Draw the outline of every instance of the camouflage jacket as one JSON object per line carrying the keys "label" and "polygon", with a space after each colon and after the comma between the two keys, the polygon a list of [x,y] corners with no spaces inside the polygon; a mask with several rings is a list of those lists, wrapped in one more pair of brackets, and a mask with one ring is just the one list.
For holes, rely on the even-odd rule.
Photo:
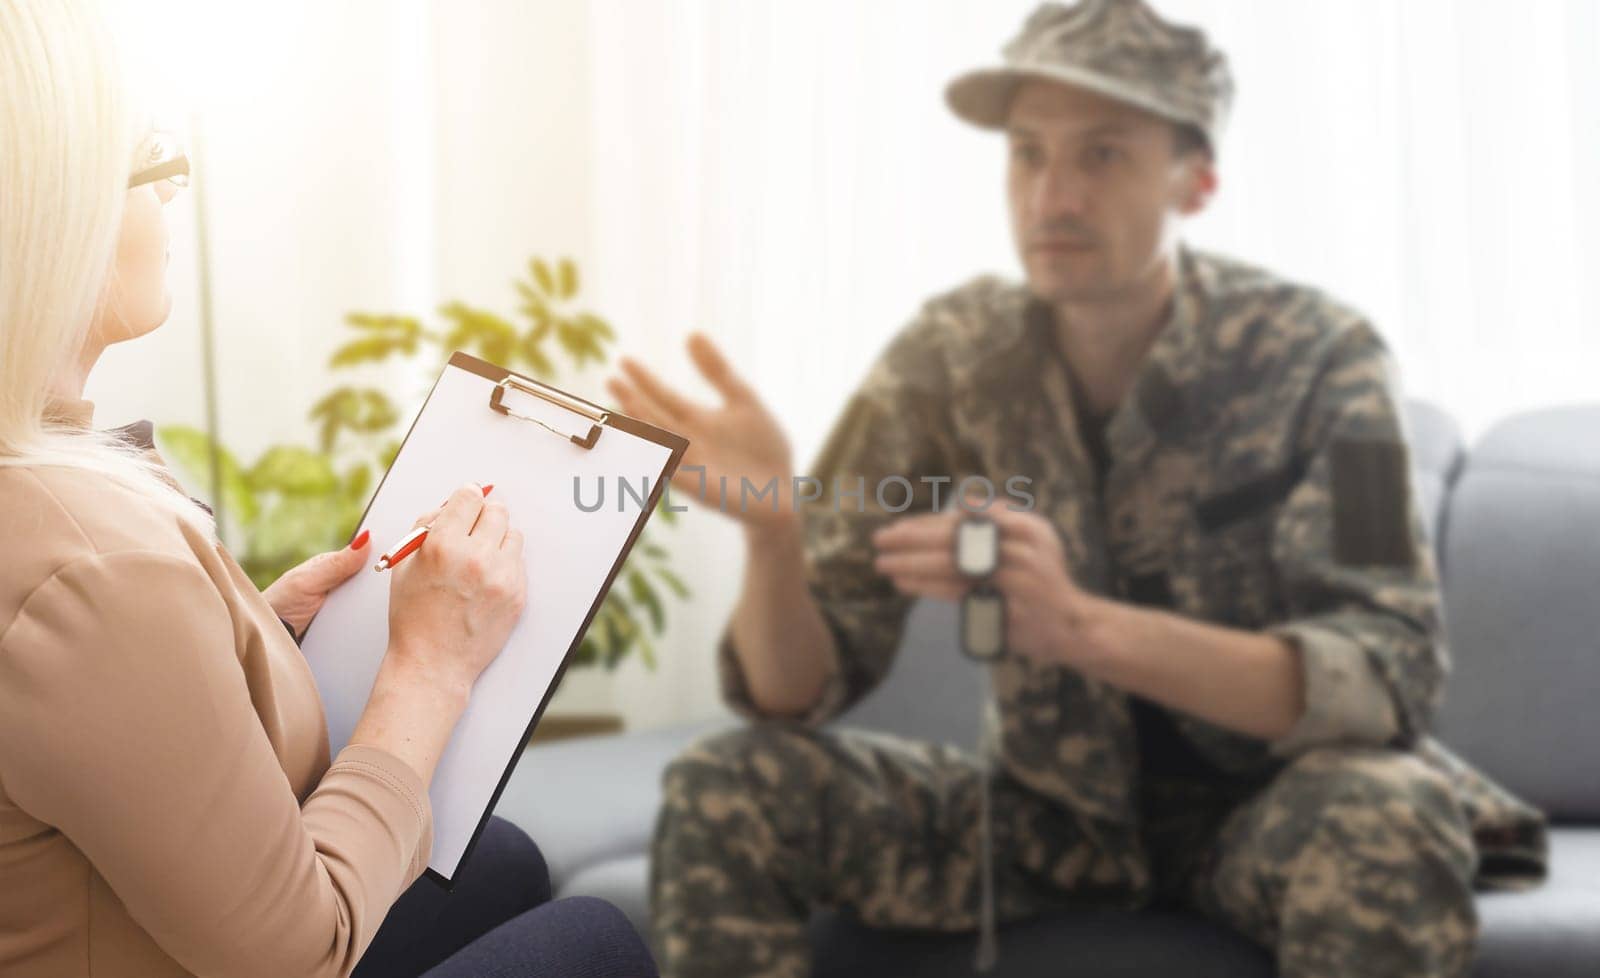
{"label": "camouflage jacket", "polygon": [[[807,720],[822,723],[868,692],[889,670],[910,603],[873,570],[869,532],[896,515],[881,508],[873,487],[891,475],[908,479],[917,494],[909,511],[930,510],[940,485],[921,476],[949,476],[940,504],[965,475],[984,475],[1001,491],[1012,476],[1028,476],[1036,510],[1056,523],[1073,578],[1088,591],[1126,598],[1132,581],[1158,575],[1173,611],[1197,619],[1281,635],[1299,647],[1304,666],[1306,713],[1288,737],[1269,743],[1173,712],[1179,733],[1218,771],[1242,777],[1269,776],[1299,752],[1330,744],[1381,745],[1416,750],[1450,775],[1480,844],[1484,882],[1513,884],[1542,876],[1546,844],[1540,815],[1452,756],[1427,735],[1448,667],[1436,566],[1410,479],[1409,457],[1387,347],[1361,316],[1317,292],[1226,259],[1184,250],[1172,312],[1105,430],[1110,459],[1101,481],[1078,431],[1070,370],[1056,352],[1051,313],[1021,286],[986,277],[932,300],[882,354],[838,421],[812,471],[825,493],[806,513],[810,582],[840,649],[841,670]],[[1138,747],[1126,694],[1069,669],[1037,666],[1012,655],[991,668],[1000,721],[1000,762],[1014,779],[1103,826],[1137,823]],[[736,708],[754,713],[727,641],[720,656],[725,695]],[[836,488],[852,493],[865,478],[864,500],[834,498]],[[886,505],[900,506],[904,488],[889,488]]]}

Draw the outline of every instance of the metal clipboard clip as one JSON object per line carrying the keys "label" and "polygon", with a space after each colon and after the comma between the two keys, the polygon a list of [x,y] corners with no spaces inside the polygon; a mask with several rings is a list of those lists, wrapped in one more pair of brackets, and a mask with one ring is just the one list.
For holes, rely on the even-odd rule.
{"label": "metal clipboard clip", "polygon": [[[609,412],[591,403],[542,386],[536,387],[513,376],[507,376],[496,384],[490,395],[490,408],[508,416],[533,423],[585,449],[592,449],[600,436],[601,430],[609,418]],[[515,389],[546,401],[589,419],[592,423],[586,435],[581,436],[560,430],[540,419],[511,410],[503,403],[504,395],[508,389]]]}

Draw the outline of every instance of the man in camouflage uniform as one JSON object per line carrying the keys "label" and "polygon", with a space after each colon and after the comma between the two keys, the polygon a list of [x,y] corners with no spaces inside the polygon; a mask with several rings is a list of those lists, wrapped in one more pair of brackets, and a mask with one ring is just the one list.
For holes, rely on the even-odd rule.
{"label": "man in camouflage uniform", "polygon": [[[656,942],[667,976],[806,976],[808,909],[835,905],[876,926],[965,932],[981,925],[980,808],[985,780],[992,793],[996,915],[1004,921],[1070,905],[1188,905],[1274,949],[1283,976],[1464,975],[1476,936],[1472,884],[1530,882],[1544,871],[1541,818],[1446,753],[1427,734],[1446,670],[1436,570],[1413,497],[1399,405],[1384,344],[1363,317],[1318,292],[1176,244],[1176,223],[1203,207],[1215,184],[1213,156],[1232,90],[1224,60],[1199,32],[1166,24],[1137,0],[1042,6],[1007,50],[1007,66],[958,78],[946,96],[964,120],[1009,131],[1011,211],[1027,285],[984,278],[932,300],[881,356],[833,431],[813,473],[827,491],[794,518],[792,506],[743,508],[749,551],[744,592],[719,656],[728,701],[761,723],[698,743],[668,769],[650,881]],[[999,727],[993,768],[954,748],[818,727],[884,678],[914,598],[958,599],[967,586],[951,564],[954,514],[932,497],[975,474],[998,486],[1026,475],[1030,511],[1003,497],[987,510],[999,527],[1008,653],[989,668]],[[698,454],[684,478],[790,484],[783,432],[704,338],[690,351],[726,401],[718,409],[693,405],[634,363],[611,388],[626,408],[690,435]],[[917,490],[910,512],[895,511],[904,489],[874,490],[897,475]]]}

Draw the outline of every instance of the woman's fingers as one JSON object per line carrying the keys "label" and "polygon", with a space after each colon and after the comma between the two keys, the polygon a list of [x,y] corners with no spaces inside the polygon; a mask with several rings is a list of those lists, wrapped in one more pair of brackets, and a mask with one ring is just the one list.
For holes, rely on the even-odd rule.
{"label": "woman's fingers", "polygon": [[486,501],[475,525],[470,532],[471,537],[481,541],[493,548],[498,548],[504,539],[509,526],[509,511],[502,503]]}
{"label": "woman's fingers", "polygon": [[466,536],[476,522],[485,504],[482,489],[476,484],[470,483],[457,488],[432,522],[430,533]]}

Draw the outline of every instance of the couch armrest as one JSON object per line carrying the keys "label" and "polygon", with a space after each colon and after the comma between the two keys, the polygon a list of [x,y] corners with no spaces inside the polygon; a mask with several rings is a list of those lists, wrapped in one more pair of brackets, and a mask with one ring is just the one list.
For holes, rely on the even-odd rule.
{"label": "couch armrest", "polygon": [[660,779],[668,763],[699,737],[730,725],[724,721],[537,745],[526,750],[496,806],[495,813],[521,827],[539,844],[549,866],[552,882],[557,891],[576,873],[603,860],[646,853],[661,800]]}

